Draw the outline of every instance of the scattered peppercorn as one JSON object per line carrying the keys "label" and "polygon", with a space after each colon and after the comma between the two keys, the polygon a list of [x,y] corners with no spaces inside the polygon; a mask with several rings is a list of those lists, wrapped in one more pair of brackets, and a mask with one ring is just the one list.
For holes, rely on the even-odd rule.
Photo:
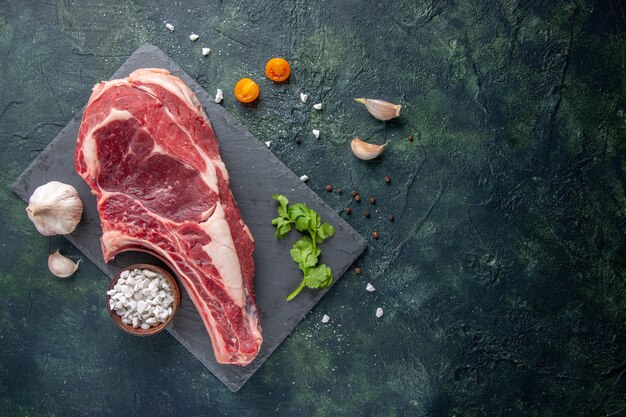
{"label": "scattered peppercorn", "polygon": [[357,195],[357,192],[354,190],[351,191],[351,196],[354,197]]}
{"label": "scattered peppercorn", "polygon": [[389,219],[392,223],[395,219],[395,216],[392,214],[389,215]]}
{"label": "scattered peppercorn", "polygon": [[346,215],[350,215],[351,213],[351,209],[352,208],[348,207],[344,209],[344,211]]}
{"label": "scattered peppercorn", "polygon": [[413,142],[414,139],[413,135],[409,135],[408,137],[408,141],[411,142]]}
{"label": "scattered peppercorn", "polygon": [[338,194],[342,194],[342,190],[341,188],[337,188],[336,190],[335,188],[335,192]]}
{"label": "scattered peppercorn", "polygon": [[359,274],[361,273],[361,269],[360,267],[356,267],[355,269],[354,267],[354,272],[355,274]]}
{"label": "scattered peppercorn", "polygon": [[370,204],[374,205],[375,203],[376,205],[376,201],[375,197],[370,197]]}
{"label": "scattered peppercorn", "polygon": [[298,136],[295,141],[297,145],[300,145],[301,144],[301,140]]}
{"label": "scattered peppercorn", "polygon": [[373,231],[373,235],[372,233],[374,239],[378,239],[379,237],[379,233],[377,231]]}
{"label": "scattered peppercorn", "polygon": [[354,197],[354,199],[356,202],[360,202],[360,199],[361,201],[360,195],[356,194]]}
{"label": "scattered peppercorn", "polygon": [[333,188],[332,185],[327,185],[325,188],[326,191],[328,192],[332,192]]}
{"label": "scattered peppercorn", "polygon": [[391,177],[387,175],[384,179],[387,184],[389,184],[391,181]]}
{"label": "scattered peppercorn", "polygon": [[364,211],[363,215],[364,215],[365,218],[370,218],[370,214],[369,211]]}

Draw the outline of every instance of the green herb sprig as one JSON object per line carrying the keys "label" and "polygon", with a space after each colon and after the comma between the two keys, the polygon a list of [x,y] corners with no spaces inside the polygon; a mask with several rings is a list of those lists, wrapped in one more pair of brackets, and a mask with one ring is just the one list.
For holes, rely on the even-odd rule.
{"label": "green herb sprig", "polygon": [[278,211],[278,217],[271,221],[276,228],[275,238],[282,238],[286,237],[294,226],[298,231],[307,234],[294,243],[290,251],[291,257],[298,265],[304,276],[299,286],[287,297],[287,301],[291,301],[305,287],[316,289],[326,288],[331,284],[333,279],[332,270],[324,264],[317,265],[321,250],[317,247],[328,238],[334,235],[335,230],[333,226],[327,223],[323,223],[318,213],[304,204],[300,203],[289,205],[288,199],[283,195],[273,194],[273,198],[279,203]]}

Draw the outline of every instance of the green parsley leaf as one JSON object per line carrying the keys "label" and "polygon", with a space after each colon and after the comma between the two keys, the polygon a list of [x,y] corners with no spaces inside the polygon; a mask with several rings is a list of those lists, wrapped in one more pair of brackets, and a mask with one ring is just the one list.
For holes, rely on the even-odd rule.
{"label": "green parsley leaf", "polygon": [[305,287],[317,289],[329,287],[333,279],[332,270],[325,265],[317,265],[321,250],[316,246],[335,234],[335,228],[327,223],[322,223],[320,216],[316,211],[301,203],[290,205],[288,199],[284,195],[273,194],[272,197],[280,204],[277,209],[278,217],[272,220],[272,225],[276,226],[275,238],[283,238],[291,231],[294,225],[297,230],[308,235],[303,237],[296,241],[290,250],[291,257],[298,265],[303,274],[303,279],[297,288],[287,297],[287,301],[291,300]]}
{"label": "green parsley leaf", "polygon": [[322,264],[310,269],[304,279],[305,281],[305,285],[310,288],[315,288],[319,289],[328,287],[332,282],[333,278],[332,271],[330,268],[323,264]]}
{"label": "green parsley leaf", "polygon": [[287,211],[290,219],[294,221],[296,226],[296,229],[302,232],[307,231],[309,225],[310,215],[309,210],[307,206],[301,203],[299,203],[289,206]]}
{"label": "green parsley leaf", "polygon": [[334,235],[335,230],[333,226],[327,223],[323,223],[320,227],[317,232],[317,243],[323,243],[324,240]]}
{"label": "green parsley leaf", "polygon": [[314,250],[311,239],[307,236],[305,236],[295,242],[290,251],[291,257],[299,266],[302,271],[306,273],[307,269],[314,267],[317,263],[321,250],[318,248]]}
{"label": "green parsley leaf", "polygon": [[287,208],[288,203],[288,199],[283,195],[273,194],[272,196],[275,200],[279,202],[281,207],[286,210]]}
{"label": "green parsley leaf", "polygon": [[287,218],[288,216],[287,211],[288,199],[283,195],[281,195],[273,194],[273,198],[277,201],[279,202],[278,213],[279,216]]}
{"label": "green parsley leaf", "polygon": [[321,223],[321,219],[317,212],[311,209],[309,209],[309,221],[308,228],[313,231],[318,229],[319,228]]}
{"label": "green parsley leaf", "polygon": [[276,238],[282,238],[286,236],[292,228],[292,222],[288,218],[278,217],[272,220],[272,224],[276,226],[276,230],[275,235]]}

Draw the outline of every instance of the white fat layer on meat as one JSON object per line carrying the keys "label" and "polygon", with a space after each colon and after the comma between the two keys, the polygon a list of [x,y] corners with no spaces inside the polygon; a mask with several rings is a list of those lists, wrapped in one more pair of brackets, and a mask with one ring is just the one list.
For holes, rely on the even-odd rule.
{"label": "white fat layer on meat", "polygon": [[211,237],[211,242],[203,246],[203,250],[211,257],[213,264],[223,279],[224,289],[236,305],[242,308],[245,307],[245,302],[244,283],[239,260],[232,237],[229,225],[225,218],[224,210],[220,202],[218,203],[212,216],[205,222],[198,225]]}
{"label": "white fat layer on meat", "polygon": [[128,78],[131,82],[136,80],[142,83],[153,84],[158,85],[167,90],[178,97],[203,118],[206,123],[210,125],[210,123],[197,98],[185,84],[179,79],[170,75],[169,71],[163,69],[153,68],[146,69],[139,69],[130,74]]}
{"label": "white fat layer on meat", "polygon": [[244,222],[243,219],[240,219],[239,222],[242,227],[249,237],[252,242],[255,242],[254,238],[251,233],[251,232],[247,226]]}
{"label": "white fat layer on meat", "polygon": [[117,79],[109,81],[104,81],[95,85],[92,89],[93,93],[89,100],[88,105],[100,98],[100,96],[110,88],[118,86],[130,86],[129,82],[125,79]]}
{"label": "white fat layer on meat", "polygon": [[97,148],[95,140],[93,137],[93,133],[102,127],[113,121],[120,120],[128,120],[134,117],[130,112],[113,108],[107,117],[99,124],[93,127],[85,136],[82,149],[83,151],[83,156],[85,163],[88,168],[88,175],[95,180],[96,174],[99,168],[99,163],[97,155]]}

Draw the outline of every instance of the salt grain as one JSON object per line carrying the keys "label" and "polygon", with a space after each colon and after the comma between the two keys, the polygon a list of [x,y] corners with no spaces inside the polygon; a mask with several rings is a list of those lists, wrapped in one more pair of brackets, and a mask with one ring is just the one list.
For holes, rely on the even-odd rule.
{"label": "salt grain", "polygon": [[167,25],[165,25],[168,30],[172,32],[173,31],[175,30],[174,26],[172,24],[168,23],[165,24]]}
{"label": "salt grain", "polygon": [[222,90],[218,88],[216,91],[215,100],[214,98],[215,103],[218,103],[222,102],[223,98],[223,92]]}
{"label": "salt grain", "polygon": [[327,314],[323,315],[322,319],[322,323],[328,323],[330,319],[330,318]]}
{"label": "salt grain", "polygon": [[378,307],[375,314],[377,318],[378,318],[382,317],[384,313],[382,308]]}
{"label": "salt grain", "polygon": [[207,47],[203,47],[202,50],[202,55],[204,56],[208,56],[210,53],[211,49]]}
{"label": "salt grain", "polygon": [[308,99],[308,94],[302,93],[300,93],[300,101],[301,99],[302,103],[306,103]]}
{"label": "salt grain", "polygon": [[375,291],[375,287],[370,283],[368,283],[366,287],[366,290],[369,292],[373,292]]}
{"label": "salt grain", "polygon": [[312,134],[316,137],[314,138],[319,139],[320,133],[321,132],[317,129],[313,129],[312,132]]}
{"label": "salt grain", "polygon": [[309,180],[309,177],[307,175],[303,175],[300,177],[300,181],[305,182]]}
{"label": "salt grain", "polygon": [[317,103],[313,105],[313,108],[317,110],[322,110],[322,103]]}
{"label": "salt grain", "polygon": [[166,321],[172,312],[173,294],[171,287],[165,278],[152,270],[142,270],[136,269],[132,271],[124,271],[120,274],[120,278],[114,287],[106,293],[110,296],[109,308],[122,318],[122,322],[135,328],[147,329],[153,326]]}
{"label": "salt grain", "polygon": [[194,42],[199,39],[199,35],[198,35],[194,33],[192,33],[189,37],[189,39],[193,42]]}

